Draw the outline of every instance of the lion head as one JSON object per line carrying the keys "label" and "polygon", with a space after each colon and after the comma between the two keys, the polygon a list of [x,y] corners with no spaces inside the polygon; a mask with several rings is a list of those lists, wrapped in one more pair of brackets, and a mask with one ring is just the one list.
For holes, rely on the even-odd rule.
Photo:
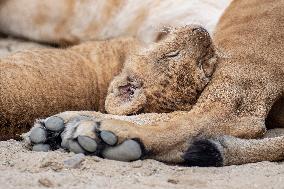
{"label": "lion head", "polygon": [[159,40],[155,43],[150,45],[146,48],[141,49],[129,57],[125,63],[124,67],[119,75],[114,78],[109,87],[108,94],[106,98],[105,107],[108,113],[123,115],[128,115],[140,112],[170,112],[176,110],[189,110],[196,102],[200,94],[208,83],[214,70],[217,59],[212,41],[208,33],[204,28],[197,26],[187,26],[176,29],[172,29],[165,35],[160,35]]}

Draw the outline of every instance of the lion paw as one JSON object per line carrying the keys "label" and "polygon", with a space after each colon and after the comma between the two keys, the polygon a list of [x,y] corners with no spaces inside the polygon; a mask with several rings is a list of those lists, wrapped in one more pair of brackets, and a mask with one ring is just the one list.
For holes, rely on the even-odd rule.
{"label": "lion paw", "polygon": [[[104,130],[102,121],[99,121],[87,116],[78,116],[66,121],[59,116],[53,116],[43,120],[38,120],[35,125],[30,131],[29,136],[32,146],[32,150],[37,151],[45,151],[63,148],[76,153],[83,153],[89,155],[95,155],[110,159],[122,161],[133,161],[142,157],[142,148],[139,142],[134,139],[128,138],[123,139],[119,137],[113,132],[108,130]],[[112,125],[115,127],[119,127],[119,125]]]}

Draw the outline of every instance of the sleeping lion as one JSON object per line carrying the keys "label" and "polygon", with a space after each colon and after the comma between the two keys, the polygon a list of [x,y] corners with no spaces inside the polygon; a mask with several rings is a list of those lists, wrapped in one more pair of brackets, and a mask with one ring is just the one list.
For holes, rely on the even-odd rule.
{"label": "sleeping lion", "polygon": [[[171,26],[182,26],[193,23],[203,25],[211,34],[220,16],[231,0],[220,0],[213,3],[209,0],[180,0],[178,4],[173,0],[146,0],[142,1],[114,0],[103,1],[97,0],[11,0],[2,0],[0,4],[0,32],[34,41],[49,43],[61,47],[81,43],[81,45],[65,50],[55,50],[49,49],[28,51],[18,53],[0,60],[1,75],[0,82],[0,134],[0,140],[5,140],[11,138],[19,138],[20,134],[29,130],[36,118],[47,117],[57,113],[69,110],[84,110],[106,112],[104,104],[108,86],[114,76],[118,75],[124,65],[125,61],[138,46],[162,39],[166,32],[158,32]],[[125,37],[128,36],[136,37],[134,39]],[[205,9],[207,11],[196,11]]]}
{"label": "sleeping lion", "polygon": [[[269,1],[261,0],[235,0],[230,5],[221,18],[214,35],[213,40],[205,29],[199,26],[186,26],[171,30],[155,43],[142,49],[134,39],[118,39],[108,42],[91,42],[63,50],[43,50],[23,52],[6,59],[3,65],[12,71],[26,65],[10,64],[12,62],[35,60],[40,65],[30,64],[22,80],[21,87],[17,87],[20,98],[26,85],[32,86],[34,90],[27,90],[26,95],[36,94],[39,98],[27,105],[32,107],[42,103],[45,95],[55,107],[75,98],[77,103],[82,96],[92,100],[89,105],[100,108],[105,95],[105,110],[112,115],[89,111],[73,111],[65,112],[43,119],[37,120],[33,128],[27,135],[27,139],[36,151],[44,151],[52,149],[63,148],[74,152],[100,156],[105,158],[124,161],[130,161],[146,158],[151,158],[165,162],[180,163],[190,166],[219,166],[254,162],[266,160],[275,161],[284,159],[284,136],[262,138],[266,133],[266,129],[273,126],[284,127],[284,93],[283,36],[283,16],[284,1],[273,0]],[[100,78],[96,77],[103,67],[98,66],[99,60],[105,60],[111,64],[104,65],[113,73],[119,73],[116,77],[106,74]],[[1,103],[10,98],[7,92],[15,86],[11,84],[5,90]],[[101,56],[98,49],[104,49],[113,56]],[[151,113],[125,117],[116,115],[131,115],[140,113]],[[4,79],[12,76],[4,74]],[[104,84],[110,82],[108,89]],[[43,82],[36,80],[40,76]],[[59,85],[54,86],[54,79]],[[43,62],[51,62],[48,66]],[[52,109],[52,106],[43,108]],[[157,114],[149,112],[164,113]]]}

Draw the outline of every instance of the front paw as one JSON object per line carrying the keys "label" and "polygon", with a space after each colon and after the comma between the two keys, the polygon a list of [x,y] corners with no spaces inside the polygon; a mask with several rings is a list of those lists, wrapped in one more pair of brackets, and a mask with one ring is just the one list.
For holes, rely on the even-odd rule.
{"label": "front paw", "polygon": [[142,145],[135,139],[131,137],[131,135],[126,134],[125,127],[121,126],[122,121],[112,120],[97,120],[92,117],[80,115],[71,119],[67,120],[59,116],[53,116],[46,119],[37,121],[35,125],[29,133],[29,137],[34,151],[44,151],[53,150],[59,148],[63,148],[76,153],[83,153],[89,155],[95,155],[110,159],[122,161],[133,161],[141,158],[142,154]]}

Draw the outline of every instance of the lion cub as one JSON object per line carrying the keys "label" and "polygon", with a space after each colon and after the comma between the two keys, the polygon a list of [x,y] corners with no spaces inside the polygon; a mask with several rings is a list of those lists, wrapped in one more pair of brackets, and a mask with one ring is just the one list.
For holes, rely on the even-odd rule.
{"label": "lion cub", "polygon": [[101,156],[106,158],[124,161],[130,161],[142,158],[151,158],[166,162],[183,163],[189,166],[217,166],[246,163],[266,160],[275,161],[284,159],[284,136],[261,139],[264,135],[269,122],[277,120],[278,126],[283,127],[284,97],[283,40],[283,22],[279,22],[283,17],[284,2],[276,0],[235,0],[224,13],[218,25],[213,41],[205,30],[200,27],[188,26],[177,30],[163,40],[145,50],[133,55],[126,62],[122,71],[111,83],[106,100],[106,109],[110,112],[121,114],[156,111],[167,112],[176,109],[187,110],[187,112],[176,112],[171,118],[164,121],[156,117],[154,122],[145,121],[142,127],[132,122],[115,119],[105,119],[94,112],[65,112],[36,122],[35,126],[28,135],[33,145],[34,150],[45,150],[62,147],[74,152]]}

